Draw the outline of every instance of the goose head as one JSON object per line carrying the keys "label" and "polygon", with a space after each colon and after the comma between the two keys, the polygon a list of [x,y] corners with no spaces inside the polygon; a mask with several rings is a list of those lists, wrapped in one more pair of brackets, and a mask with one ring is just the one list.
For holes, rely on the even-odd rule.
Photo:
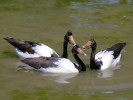
{"label": "goose head", "polygon": [[75,45],[72,49],[72,53],[74,54],[78,54],[82,55],[87,56],[83,51],[78,45]]}
{"label": "goose head", "polygon": [[83,47],[84,51],[86,49],[92,48],[96,48],[96,44],[97,45],[95,40],[94,39],[90,39]]}
{"label": "goose head", "polygon": [[72,35],[72,31],[70,30],[69,29],[64,37],[64,39],[67,43],[68,42],[74,46],[75,44],[76,46],[76,44]]}

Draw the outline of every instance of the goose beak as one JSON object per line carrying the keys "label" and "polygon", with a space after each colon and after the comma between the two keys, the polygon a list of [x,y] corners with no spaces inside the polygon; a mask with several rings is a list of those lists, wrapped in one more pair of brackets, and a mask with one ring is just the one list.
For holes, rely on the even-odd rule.
{"label": "goose beak", "polygon": [[73,36],[69,36],[69,40],[71,41],[68,42],[74,46],[77,44],[75,42]]}
{"label": "goose beak", "polygon": [[89,41],[83,46],[83,50],[86,50],[88,48],[89,49],[92,43],[93,42]]}
{"label": "goose beak", "polygon": [[83,52],[84,51],[80,48],[77,49],[79,50],[77,50],[80,55],[87,56],[87,54]]}

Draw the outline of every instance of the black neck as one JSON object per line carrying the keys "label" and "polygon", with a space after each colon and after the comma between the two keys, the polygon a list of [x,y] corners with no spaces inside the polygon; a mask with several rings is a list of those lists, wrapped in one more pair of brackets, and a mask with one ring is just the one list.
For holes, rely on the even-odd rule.
{"label": "black neck", "polygon": [[86,67],[82,60],[78,57],[78,55],[73,53],[73,55],[75,59],[79,65],[77,69],[80,71],[86,71]]}
{"label": "black neck", "polygon": [[95,63],[95,55],[96,49],[92,48],[90,60],[90,68],[93,69],[94,69]]}
{"label": "black neck", "polygon": [[90,68],[93,69],[100,69],[98,65],[97,65],[95,61],[95,57],[96,47],[94,48],[92,48],[90,60]]}
{"label": "black neck", "polygon": [[63,46],[63,52],[62,56],[63,58],[67,58],[68,56],[67,48],[68,44],[68,42],[64,41]]}

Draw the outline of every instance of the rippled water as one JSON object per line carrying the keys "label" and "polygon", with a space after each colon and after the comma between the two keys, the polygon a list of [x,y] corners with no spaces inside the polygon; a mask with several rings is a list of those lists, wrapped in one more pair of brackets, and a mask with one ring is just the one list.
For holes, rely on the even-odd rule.
{"label": "rippled water", "polygon": [[[89,99],[94,100],[132,100],[133,88],[133,80],[132,75],[133,71],[132,64],[132,59],[133,53],[132,54],[133,45],[132,47],[133,41],[132,40],[133,36],[132,31],[133,33],[132,25],[133,27],[133,4],[132,0],[92,0],[88,1],[84,0],[51,0],[47,1],[41,0],[25,0],[21,1],[17,0],[0,0],[0,52],[0,63],[1,67],[0,74],[0,100],[45,100],[60,99],[66,100],[70,99],[79,100],[85,100]],[[115,69],[111,70],[99,71],[91,71],[88,67],[86,72],[77,74],[59,74],[43,73],[33,69],[29,67],[26,69],[23,68],[24,65],[21,63],[13,47],[2,38],[9,36],[25,40],[29,40],[39,42],[46,44],[51,47],[61,55],[62,51],[63,37],[68,29],[71,29],[76,42],[81,46],[85,44],[90,38],[94,38],[97,42],[98,46],[97,48],[97,52],[101,50],[109,47],[116,43],[121,42],[128,42],[124,52],[122,54],[121,62],[119,66]],[[84,57],[80,56],[87,66],[89,62],[90,51],[86,51],[89,57]],[[71,54],[71,49],[73,47],[69,45],[69,59],[75,61]]]}

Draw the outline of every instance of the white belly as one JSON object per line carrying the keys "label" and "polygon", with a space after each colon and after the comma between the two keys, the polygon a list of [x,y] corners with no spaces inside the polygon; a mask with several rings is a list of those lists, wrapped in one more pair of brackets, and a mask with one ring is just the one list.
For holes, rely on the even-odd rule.
{"label": "white belly", "polygon": [[75,68],[74,64],[69,60],[64,58],[60,58],[62,59],[57,62],[54,63],[59,66],[55,67],[43,68],[40,68],[40,70],[44,72],[57,73],[78,73],[79,72],[77,68]]}
{"label": "white belly", "polygon": [[15,49],[17,53],[19,56],[19,57],[24,58],[31,58],[43,56],[44,57],[52,57],[50,56],[54,53],[58,55],[54,50],[47,46],[43,44],[37,46],[36,47],[32,47],[32,49],[36,52],[34,54],[30,54],[27,52],[23,52],[16,48]]}

